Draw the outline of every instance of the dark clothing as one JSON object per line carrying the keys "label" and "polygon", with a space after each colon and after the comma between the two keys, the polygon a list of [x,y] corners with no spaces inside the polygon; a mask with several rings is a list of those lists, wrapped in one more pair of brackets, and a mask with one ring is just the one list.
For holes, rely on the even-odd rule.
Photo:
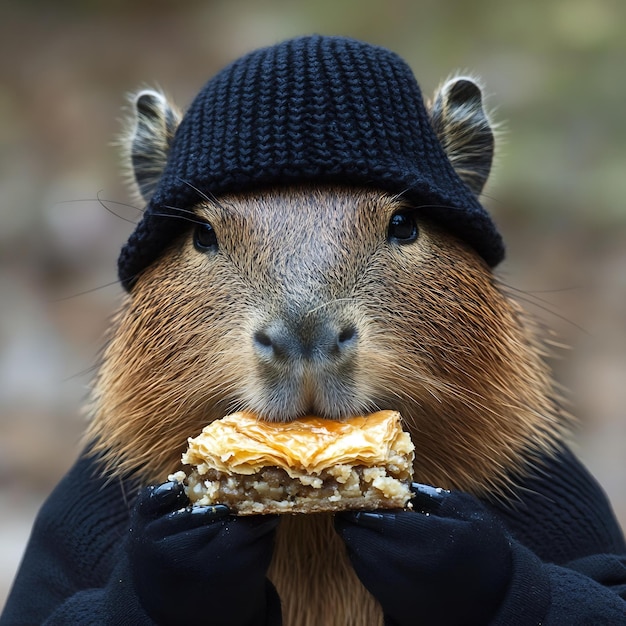
{"label": "dark clothing", "polygon": [[[541,474],[525,480],[508,503],[486,503],[505,525],[511,536],[513,567],[505,597],[492,624],[511,626],[540,625],[544,626],[589,624],[594,626],[626,624],[626,543],[605,496],[595,481],[570,452],[564,451],[554,460],[547,462]],[[129,582],[123,558],[132,502],[137,490],[118,480],[108,481],[100,477],[93,459],[81,458],[58,485],[41,509],[0,624],[154,624],[144,612]],[[280,618],[275,615],[266,625],[280,624]]]}

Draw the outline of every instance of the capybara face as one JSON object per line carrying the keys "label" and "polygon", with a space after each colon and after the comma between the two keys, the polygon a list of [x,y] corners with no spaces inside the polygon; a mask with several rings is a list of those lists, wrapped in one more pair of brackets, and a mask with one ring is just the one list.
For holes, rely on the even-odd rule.
{"label": "capybara face", "polygon": [[400,410],[416,444],[416,472],[420,480],[477,490],[499,476],[497,466],[513,467],[531,441],[545,442],[557,427],[552,415],[548,376],[514,306],[500,293],[485,262],[463,243],[420,217],[420,210],[377,190],[300,187],[225,197],[200,203],[190,215],[188,231],[141,275],[117,317],[94,393],[94,435],[109,446],[116,467],[137,468],[156,478],[175,470],[188,437],[197,434],[205,424],[235,410],[252,410],[263,419],[285,421],[312,414],[335,419],[380,409]]}

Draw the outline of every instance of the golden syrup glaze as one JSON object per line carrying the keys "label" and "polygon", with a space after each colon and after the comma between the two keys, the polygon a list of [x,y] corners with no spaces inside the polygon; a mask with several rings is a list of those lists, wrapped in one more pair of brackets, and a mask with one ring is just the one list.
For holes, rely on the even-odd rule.
{"label": "golden syrup glaze", "polygon": [[316,474],[328,468],[346,463],[368,467],[384,465],[392,453],[411,454],[414,449],[409,434],[402,431],[400,414],[395,411],[380,411],[364,416],[358,416],[339,421],[310,416],[285,423],[267,422],[248,412],[236,413],[215,421],[205,427],[199,436],[189,439],[189,449],[183,455],[183,463],[191,465],[205,464],[209,467],[226,473],[253,474],[268,466],[281,468],[291,475],[305,473]]}

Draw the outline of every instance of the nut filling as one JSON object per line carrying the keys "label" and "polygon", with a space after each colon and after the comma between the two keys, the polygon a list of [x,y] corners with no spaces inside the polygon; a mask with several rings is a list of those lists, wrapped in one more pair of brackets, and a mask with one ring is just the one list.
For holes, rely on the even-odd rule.
{"label": "nut filling", "polygon": [[[383,468],[352,467],[340,465],[324,471],[318,476],[302,475],[295,479],[289,476],[285,470],[278,468],[266,468],[253,475],[228,475],[213,469],[199,468],[191,473],[187,480],[186,492],[191,502],[198,505],[225,504],[240,514],[277,513],[295,513],[350,509],[403,508],[412,496],[406,481],[410,480],[407,471],[403,477],[390,476]],[[201,474],[199,469],[204,469],[206,473]]]}

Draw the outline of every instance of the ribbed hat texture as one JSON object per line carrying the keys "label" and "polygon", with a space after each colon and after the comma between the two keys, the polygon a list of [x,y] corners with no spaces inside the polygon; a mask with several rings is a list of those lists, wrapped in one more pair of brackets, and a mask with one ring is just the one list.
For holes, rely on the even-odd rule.
{"label": "ribbed hat texture", "polygon": [[425,216],[436,221],[474,247],[490,266],[495,266],[505,256],[502,240],[487,212],[455,172],[431,126],[419,87],[410,68],[400,57],[386,49],[350,39],[335,37],[312,36],[293,39],[246,55],[222,70],[204,86],[186,113],[174,137],[163,174],[138,226],[122,249],[118,264],[119,278],[126,289],[130,291],[139,273],[156,260],[166,246],[189,226],[182,212],[203,200],[203,194],[213,197],[227,193],[300,183],[358,185],[399,193]]}

